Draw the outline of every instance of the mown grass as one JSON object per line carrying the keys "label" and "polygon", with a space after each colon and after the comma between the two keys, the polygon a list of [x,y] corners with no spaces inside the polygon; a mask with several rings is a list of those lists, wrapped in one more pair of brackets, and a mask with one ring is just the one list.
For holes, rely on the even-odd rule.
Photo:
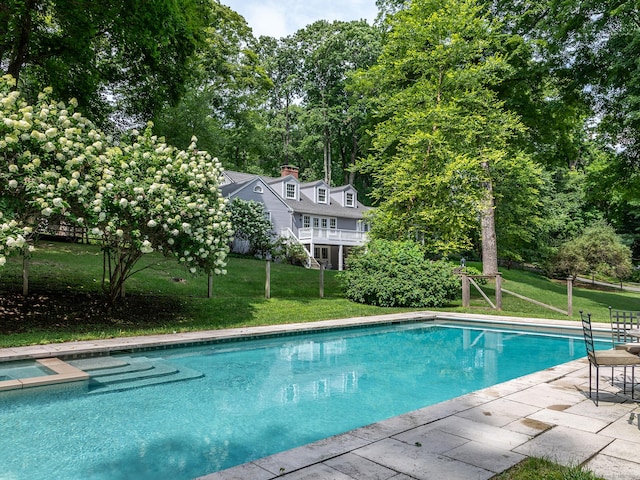
{"label": "mown grass", "polygon": [[[213,298],[207,298],[207,277],[190,274],[175,261],[156,254],[146,255],[139,263],[140,270],[126,282],[126,299],[112,312],[95,312],[96,306],[87,307],[85,322],[82,311],[72,319],[65,319],[64,309],[75,310],[79,295],[85,294],[101,299],[102,255],[98,246],[42,241],[30,261],[30,295],[14,316],[13,329],[5,328],[0,314],[0,347],[123,336],[253,326],[404,312],[409,309],[375,307],[351,302],[344,298],[337,271],[325,271],[324,276],[324,298],[319,297],[319,272],[289,265],[271,264],[271,299],[265,299],[265,261],[231,255],[227,275],[214,277]],[[518,270],[502,270],[504,288],[562,309],[567,309],[567,283],[551,280],[535,273]],[[608,321],[608,307],[640,311],[640,294],[618,290],[597,290],[575,287],[573,291],[573,320],[579,320],[579,310],[590,312],[596,322]],[[503,309],[499,312],[492,309],[472,286],[471,308],[462,308],[460,297],[440,311],[561,319],[569,317],[503,293]],[[22,260],[14,256],[0,272],[0,294],[17,296],[22,290]],[[40,321],[35,321],[34,304],[52,302],[71,294],[76,295],[56,310],[40,312]],[[490,281],[483,289],[493,302],[495,298],[495,287]]]}
{"label": "mown grass", "polygon": [[600,477],[595,476],[594,474],[579,467],[567,467],[558,465],[545,459],[536,458],[530,457],[508,470],[496,476],[492,477],[492,480],[605,480]]}

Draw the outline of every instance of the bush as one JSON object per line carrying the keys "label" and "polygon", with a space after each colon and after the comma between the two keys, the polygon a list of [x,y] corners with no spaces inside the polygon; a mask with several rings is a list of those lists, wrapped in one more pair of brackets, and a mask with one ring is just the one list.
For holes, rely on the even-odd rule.
{"label": "bush", "polygon": [[347,269],[339,275],[343,282],[347,298],[358,303],[389,307],[408,307],[415,308],[444,306],[456,297],[459,291],[459,281],[453,273],[452,265],[444,261],[433,261],[427,260],[421,247],[413,242],[395,242],[383,240],[373,240],[365,247],[354,250],[347,260]]}
{"label": "bush", "polygon": [[288,239],[282,238],[276,240],[273,255],[276,260],[293,265],[305,265],[308,260],[308,257],[303,246]]}

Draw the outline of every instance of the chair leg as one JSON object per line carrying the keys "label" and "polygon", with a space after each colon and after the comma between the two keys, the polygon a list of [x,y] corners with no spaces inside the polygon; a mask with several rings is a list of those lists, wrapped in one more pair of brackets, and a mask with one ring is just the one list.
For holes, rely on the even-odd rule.
{"label": "chair leg", "polygon": [[[590,390],[589,388],[590,398],[593,398],[592,389],[592,372],[593,366],[590,362],[589,365],[589,382]],[[599,370],[597,366],[596,367],[596,392],[595,405],[598,406],[598,388],[599,390],[598,384]]]}

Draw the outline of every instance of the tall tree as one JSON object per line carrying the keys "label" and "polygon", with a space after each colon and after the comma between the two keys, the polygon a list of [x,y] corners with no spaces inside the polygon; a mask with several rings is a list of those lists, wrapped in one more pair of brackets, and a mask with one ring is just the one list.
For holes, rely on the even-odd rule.
{"label": "tall tree", "polygon": [[[640,75],[637,65],[637,54],[640,43],[640,10],[637,2],[622,0],[584,0],[573,2],[558,2],[554,0],[494,0],[493,5],[494,12],[505,17],[505,25],[528,39],[528,44],[535,49],[536,64],[546,77],[553,80],[553,89],[543,93],[541,108],[531,110],[539,113],[540,120],[531,132],[539,131],[543,133],[529,143],[545,156],[556,155],[557,159],[566,158],[570,168],[585,168],[589,173],[589,189],[599,194],[606,191],[607,200],[603,203],[603,198],[594,199],[612,225],[634,243],[636,255],[640,255],[640,232],[637,228],[639,215],[640,192],[640,121],[636,112],[640,106]],[[537,75],[527,75],[532,81]],[[523,117],[527,126],[532,125]],[[538,85],[549,84],[537,81]]]}
{"label": "tall tree", "polygon": [[211,5],[210,21],[204,32],[205,41],[194,56],[191,78],[187,85],[186,96],[175,106],[167,105],[154,119],[154,131],[163,136],[172,144],[184,149],[190,144],[192,135],[197,136],[199,148],[213,152],[229,167],[247,169],[247,164],[256,162],[262,152],[262,119],[258,110],[263,105],[266,94],[272,85],[261,64],[257,52],[257,42],[244,18],[226,6],[214,1]]}
{"label": "tall tree", "polygon": [[19,80],[19,88],[33,100],[42,87],[51,86],[57,98],[76,98],[82,110],[94,120],[104,121],[113,108],[113,102],[117,102],[121,113],[148,118],[160,106],[168,102],[174,102],[182,95],[182,87],[189,74],[188,62],[198,43],[209,12],[209,3],[196,0],[112,0],[105,2],[85,0],[5,0],[0,7],[0,69]]}
{"label": "tall tree", "polygon": [[483,13],[482,6],[472,0],[412,0],[409,6],[390,17],[386,43],[377,64],[360,77],[361,88],[371,97],[371,108],[379,121],[373,130],[373,150],[371,156],[361,162],[361,168],[373,175],[375,182],[373,194],[379,205],[373,234],[390,238],[417,237],[433,251],[444,253],[468,248],[479,225],[482,241],[483,273],[497,273],[497,247],[495,223],[496,191],[517,171],[529,194],[525,200],[534,204],[539,172],[528,156],[511,149],[510,141],[523,127],[519,120],[498,98],[495,88],[511,68],[498,47],[502,40],[499,25]]}
{"label": "tall tree", "polygon": [[[330,184],[334,181],[333,167],[335,162],[341,167],[337,175],[347,174],[351,161],[359,154],[358,141],[363,118],[357,106],[357,97],[346,88],[350,75],[358,69],[367,68],[375,62],[380,50],[380,31],[363,21],[342,22],[336,21],[331,23],[320,20],[297,32],[295,38],[301,52],[303,52],[301,77],[303,98],[308,120],[319,138],[322,146],[322,162],[325,181]],[[337,162],[333,158],[336,152],[341,161]]]}

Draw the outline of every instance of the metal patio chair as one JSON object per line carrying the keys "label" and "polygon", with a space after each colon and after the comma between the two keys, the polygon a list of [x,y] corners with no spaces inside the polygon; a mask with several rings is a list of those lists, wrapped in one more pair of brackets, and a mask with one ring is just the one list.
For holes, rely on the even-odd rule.
{"label": "metal patio chair", "polygon": [[629,333],[633,332],[640,333],[640,312],[614,309],[609,305],[610,321],[613,346],[616,349],[626,350],[635,354],[640,354],[640,338]]}
{"label": "metal patio chair", "polygon": [[624,367],[623,384],[623,391],[626,395],[626,385],[627,381],[626,372],[626,367],[631,367],[631,398],[634,399],[635,366],[640,364],[640,357],[625,350],[616,349],[608,350],[595,350],[591,323],[591,314],[585,314],[580,310],[586,350],[589,363],[589,394],[592,399],[592,370],[594,366],[596,370],[596,395],[595,404],[598,405],[599,395],[599,368],[602,366],[612,368],[612,385],[613,383],[613,371],[614,367]]}

